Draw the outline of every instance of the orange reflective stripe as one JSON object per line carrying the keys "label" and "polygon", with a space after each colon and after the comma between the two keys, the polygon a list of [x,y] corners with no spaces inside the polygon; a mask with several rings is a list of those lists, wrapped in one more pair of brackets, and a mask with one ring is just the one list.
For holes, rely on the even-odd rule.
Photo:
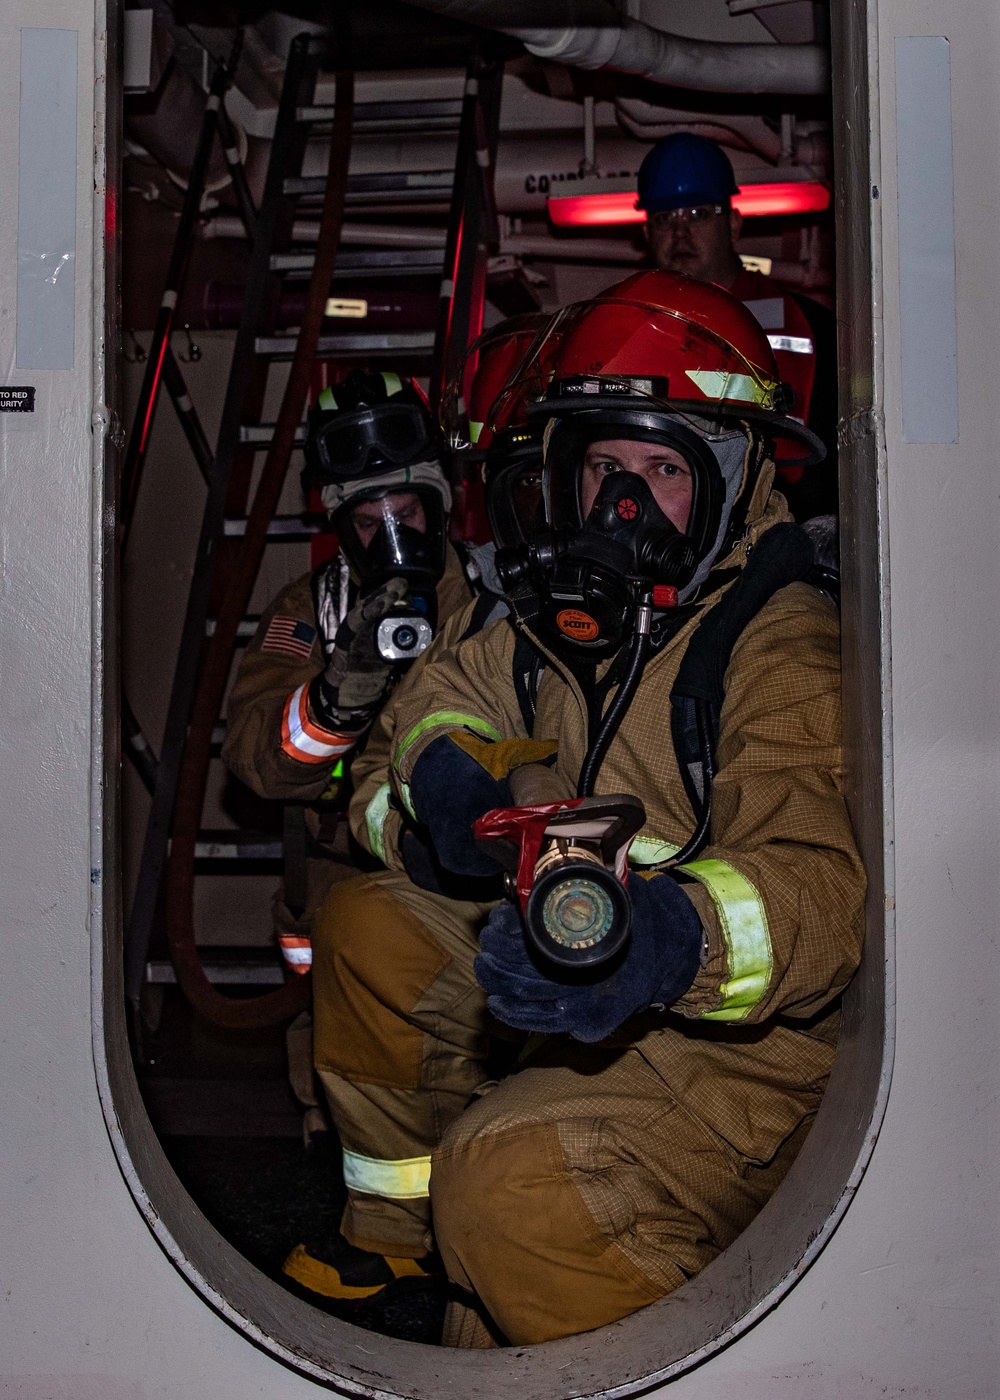
{"label": "orange reflective stripe", "polygon": [[300,762],[315,764],[326,763],[349,752],[356,745],[358,736],[349,736],[326,730],[314,722],[308,714],[307,699],[308,685],[304,682],[287,699],[283,714],[281,748],[288,756]]}
{"label": "orange reflective stripe", "polygon": [[303,937],[288,935],[279,935],[279,942],[283,956],[287,964],[294,972],[303,974],[310,970],[312,963],[312,955],[311,940],[307,937]]}

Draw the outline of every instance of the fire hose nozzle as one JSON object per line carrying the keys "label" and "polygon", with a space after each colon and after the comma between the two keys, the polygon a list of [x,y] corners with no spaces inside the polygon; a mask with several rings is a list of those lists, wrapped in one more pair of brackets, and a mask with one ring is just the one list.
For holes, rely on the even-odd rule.
{"label": "fire hose nozzle", "polygon": [[604,964],[618,953],[630,935],[631,901],[626,887],[628,847],[645,820],[645,808],[639,799],[624,794],[603,797],[576,798],[530,806],[494,809],[474,823],[475,838],[505,865],[509,895],[519,902],[529,942],[542,958],[558,967],[584,969]]}

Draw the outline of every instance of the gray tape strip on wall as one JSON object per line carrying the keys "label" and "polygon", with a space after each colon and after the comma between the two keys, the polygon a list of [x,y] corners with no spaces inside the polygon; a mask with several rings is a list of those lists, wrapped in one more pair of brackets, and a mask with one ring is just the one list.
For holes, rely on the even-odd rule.
{"label": "gray tape strip on wall", "polygon": [[902,432],[905,443],[947,444],[959,441],[956,284],[950,45],[946,37],[906,37],[895,39],[896,135],[901,357]]}
{"label": "gray tape strip on wall", "polygon": [[78,33],[71,29],[21,28],[20,65],[16,338],[16,364],[19,369],[70,369],[74,365],[77,156]]}

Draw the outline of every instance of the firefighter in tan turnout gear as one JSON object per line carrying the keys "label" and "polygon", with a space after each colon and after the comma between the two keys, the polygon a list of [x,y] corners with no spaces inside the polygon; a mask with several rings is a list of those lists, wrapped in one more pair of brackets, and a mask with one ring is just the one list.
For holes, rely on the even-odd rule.
{"label": "firefighter in tan turnout gear", "polygon": [[[394,682],[426,647],[433,631],[468,603],[471,594],[458,558],[446,538],[451,494],[439,460],[439,435],[427,402],[415,382],[392,373],[354,371],[343,383],[324,390],[310,416],[304,485],[318,487],[340,547],[336,557],[285,588],[269,606],[245,655],[229,699],[223,758],[233,773],[263,798],[316,803],[338,783],[334,775],[366,737]],[[276,901],[275,918],[283,954],[292,970],[305,973],[311,965],[311,921],[336,869],[329,861],[311,860],[300,907],[290,908],[283,898]]]}
{"label": "firefighter in tan turnout gear", "polygon": [[[773,488],[772,440],[779,435],[821,452],[809,431],[786,418],[772,351],[749,311],[720,289],[649,271],[558,317],[510,390],[545,427],[545,531],[503,560],[509,618],[435,651],[391,706],[391,802],[402,830],[430,845],[438,868],[490,888],[495,900],[478,934],[464,908],[396,873],[325,906],[316,924],[316,1061],[342,1142],[349,1198],[342,1229],[351,1245],[394,1261],[423,1259],[435,1244],[458,1298],[449,1305],[444,1341],[462,1346],[535,1343],[608,1324],[676,1288],[734,1240],[780,1183],[812,1123],[828,1078],[838,1032],[839,996],[859,962],[865,884],[841,792],[839,629],[835,606],[806,581],[811,549]],[[527,1036],[514,1070],[494,1084],[486,1061],[491,1030]]]}

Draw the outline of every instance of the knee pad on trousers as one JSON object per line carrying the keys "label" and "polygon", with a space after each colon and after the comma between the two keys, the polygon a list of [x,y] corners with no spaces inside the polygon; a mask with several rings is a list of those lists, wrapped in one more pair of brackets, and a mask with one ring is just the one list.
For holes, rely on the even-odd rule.
{"label": "knee pad on trousers", "polygon": [[564,1162],[557,1123],[540,1121],[504,1131],[475,1133],[471,1120],[490,1103],[488,1098],[454,1123],[431,1161],[431,1203],[436,1241],[451,1280],[477,1293],[497,1326],[513,1344],[528,1344],[575,1334],[611,1322],[653,1301],[663,1293],[632,1265],[613,1240],[601,1232],[592,1218]]}

